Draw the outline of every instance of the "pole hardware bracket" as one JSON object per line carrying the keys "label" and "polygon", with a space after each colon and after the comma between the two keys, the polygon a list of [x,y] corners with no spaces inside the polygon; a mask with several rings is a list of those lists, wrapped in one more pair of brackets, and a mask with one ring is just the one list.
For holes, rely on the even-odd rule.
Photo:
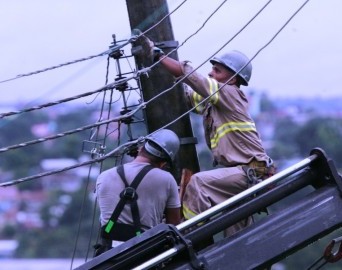
{"label": "pole hardware bracket", "polygon": [[169,41],[162,41],[156,42],[154,43],[156,47],[160,48],[161,49],[172,49],[177,48],[179,44],[178,41],[171,40]]}
{"label": "pole hardware bracket", "polygon": [[196,144],[198,143],[198,141],[197,137],[184,137],[180,138],[180,143],[181,145]]}
{"label": "pole hardware bracket", "polygon": [[[163,41],[155,42],[154,45],[159,48],[162,49],[172,49],[177,48],[179,44],[178,41],[170,40],[172,41]],[[141,45],[136,45],[138,46],[132,46],[131,53],[132,55],[137,56],[135,55],[140,55],[143,51],[143,49]]]}
{"label": "pole hardware bracket", "polygon": [[[105,146],[101,143],[93,141],[85,140],[82,143],[82,152],[91,154],[92,159],[93,158],[97,157],[101,157],[105,154],[106,146]],[[89,146],[90,144],[90,148]]]}

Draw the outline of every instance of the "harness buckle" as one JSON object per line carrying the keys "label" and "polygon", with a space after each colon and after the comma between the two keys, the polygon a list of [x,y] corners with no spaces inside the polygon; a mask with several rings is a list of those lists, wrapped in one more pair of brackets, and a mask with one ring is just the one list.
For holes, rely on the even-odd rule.
{"label": "harness buckle", "polygon": [[135,189],[131,187],[126,187],[120,194],[120,198],[125,198],[127,200],[132,201],[137,199],[138,197],[138,196]]}

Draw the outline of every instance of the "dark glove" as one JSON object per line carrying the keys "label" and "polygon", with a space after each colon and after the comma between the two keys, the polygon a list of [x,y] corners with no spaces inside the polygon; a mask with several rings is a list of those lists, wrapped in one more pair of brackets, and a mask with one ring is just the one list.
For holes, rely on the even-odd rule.
{"label": "dark glove", "polygon": [[95,250],[94,255],[94,257],[98,256],[103,253],[111,249],[112,247],[100,244],[97,244],[93,246]]}
{"label": "dark glove", "polygon": [[134,46],[139,46],[139,44],[142,48],[142,50],[132,54],[143,57],[146,60],[150,63],[154,63],[158,61],[161,56],[165,55],[161,48],[155,47],[154,42],[144,35],[140,35],[143,33],[138,29],[133,29],[132,33],[132,37],[136,37],[139,36],[136,40],[132,42]]}
{"label": "dark glove", "polygon": [[152,50],[152,59],[153,63],[154,63],[160,60],[161,57],[165,55],[165,54],[162,49],[161,49],[157,47],[153,47]]}

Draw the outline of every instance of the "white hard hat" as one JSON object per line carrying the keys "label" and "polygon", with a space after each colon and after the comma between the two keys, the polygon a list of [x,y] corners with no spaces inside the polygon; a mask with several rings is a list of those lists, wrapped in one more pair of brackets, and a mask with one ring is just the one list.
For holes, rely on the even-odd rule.
{"label": "white hard hat", "polygon": [[248,57],[239,51],[234,50],[220,56],[212,58],[210,61],[212,64],[217,63],[219,63],[235,72],[236,73],[241,77],[242,81],[242,85],[246,85],[247,86],[252,74],[252,64],[248,61],[250,61]]}
{"label": "white hard hat", "polygon": [[[146,137],[146,139],[145,148],[147,152],[154,156],[165,159],[170,159],[168,160],[173,161],[179,149],[180,145],[180,141],[177,135],[172,131],[168,129],[162,129]],[[156,145],[157,147],[154,146]]]}

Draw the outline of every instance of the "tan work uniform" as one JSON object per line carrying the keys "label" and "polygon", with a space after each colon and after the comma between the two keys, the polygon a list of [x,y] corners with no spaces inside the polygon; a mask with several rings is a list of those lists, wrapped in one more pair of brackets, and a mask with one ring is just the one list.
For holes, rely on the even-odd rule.
{"label": "tan work uniform", "polygon": [[[244,93],[237,87],[233,85],[224,85],[211,78],[202,76],[198,72],[193,72],[193,68],[186,62],[182,62],[182,67],[185,74],[193,73],[183,81],[193,89],[187,89],[187,95],[192,106],[198,105],[200,101],[214,93],[206,103],[201,105],[196,108],[197,113],[203,114],[206,141],[212,152],[215,161],[220,167],[212,170],[200,172],[193,175],[186,189],[183,200],[183,214],[186,220],[239,193],[247,188],[247,178],[246,174],[242,169],[242,165],[246,165],[252,162],[269,166],[272,161],[266,154],[257,131],[254,123],[248,112],[248,102]],[[226,235],[230,235],[251,223],[251,217],[249,219],[242,221],[226,230]],[[216,92],[221,87],[223,88]]]}

